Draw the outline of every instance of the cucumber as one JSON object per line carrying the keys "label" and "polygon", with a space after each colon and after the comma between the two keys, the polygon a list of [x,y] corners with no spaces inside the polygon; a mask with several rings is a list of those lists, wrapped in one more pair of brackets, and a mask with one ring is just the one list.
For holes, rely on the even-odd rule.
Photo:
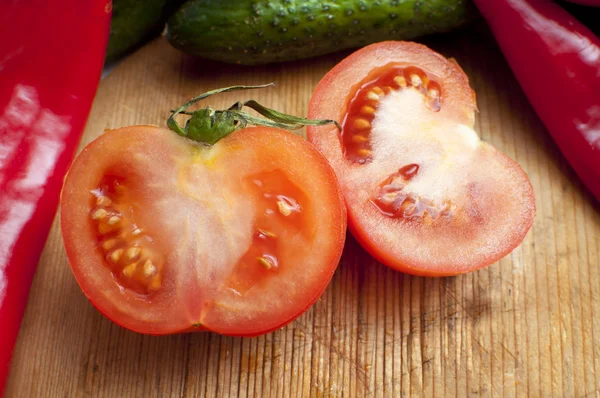
{"label": "cucumber", "polygon": [[106,61],[109,62],[119,57],[154,34],[157,35],[163,30],[165,21],[176,9],[184,1],[162,0],[113,0],[113,5],[111,25],[109,41],[106,56]]}
{"label": "cucumber", "polygon": [[288,0],[189,0],[168,20],[166,37],[173,46],[187,53],[223,62],[243,64],[262,64],[306,58],[344,49],[363,46],[377,41],[388,40],[406,40],[427,34],[448,31],[462,24],[474,15],[474,8],[468,0]]}

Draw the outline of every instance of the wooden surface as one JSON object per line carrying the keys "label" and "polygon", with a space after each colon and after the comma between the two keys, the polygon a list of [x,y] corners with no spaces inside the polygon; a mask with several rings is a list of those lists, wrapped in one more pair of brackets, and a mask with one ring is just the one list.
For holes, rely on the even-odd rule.
{"label": "wooden surface", "polygon": [[[466,71],[477,94],[479,109],[477,128],[482,137],[520,163],[529,175],[538,198],[536,222],[522,245],[502,261],[477,272],[452,278],[430,279],[403,275],[378,264],[349,237],[342,261],[328,289],[311,310],[283,329],[258,338],[230,338],[208,333],[153,337],[132,333],[113,324],[94,309],[81,292],[67,264],[58,226],[55,222],[39,265],[14,356],[6,397],[84,396],[127,397],[297,397],[487,396],[584,397],[600,396],[600,211],[570,171],[524,97],[487,30],[477,27],[424,41],[433,48],[457,59]],[[163,124],[170,108],[201,92],[226,85],[277,82],[277,88],[250,93],[255,99],[283,111],[305,116],[311,92],[325,72],[347,54],[337,54],[303,62],[252,68],[229,66],[191,59],[170,48],[163,39],[157,39],[126,60],[101,84],[83,140],[87,144],[105,129],[134,124]],[[236,97],[227,94],[212,101],[215,106],[230,105]]]}

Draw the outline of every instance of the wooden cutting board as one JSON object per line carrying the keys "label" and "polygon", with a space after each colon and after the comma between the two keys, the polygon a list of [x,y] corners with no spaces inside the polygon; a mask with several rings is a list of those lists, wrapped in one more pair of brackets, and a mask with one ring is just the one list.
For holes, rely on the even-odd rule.
{"label": "wooden cutting board", "polygon": [[[521,164],[530,177],[537,196],[537,217],[523,244],[498,263],[477,272],[456,277],[432,279],[403,275],[375,262],[350,235],[339,268],[322,298],[305,314],[281,330],[257,338],[234,338],[205,333],[159,337],[143,336],[118,327],[95,310],[81,292],[67,264],[57,222],[53,228],[40,261],[13,360],[6,397],[84,396],[103,397],[298,397],[481,396],[585,397],[600,396],[600,210],[564,161],[525,98],[488,31],[480,24],[458,32],[428,39],[424,42],[447,56],[455,57],[466,71],[477,94],[480,111],[476,127],[481,136]],[[186,57],[159,38],[124,61],[101,83],[81,145],[86,144],[109,128],[135,124],[164,124],[170,108],[205,90],[236,84],[278,83],[276,88],[214,98],[213,106],[228,106],[236,99],[253,97],[268,106],[296,115],[306,115],[310,95],[320,78],[348,52],[305,61],[261,67],[230,66]]]}

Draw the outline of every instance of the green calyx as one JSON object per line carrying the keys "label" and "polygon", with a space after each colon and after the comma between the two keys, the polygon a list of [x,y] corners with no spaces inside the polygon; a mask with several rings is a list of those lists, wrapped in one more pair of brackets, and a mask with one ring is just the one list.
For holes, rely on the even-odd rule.
{"label": "green calyx", "polygon": [[[212,90],[197,96],[178,108],[172,111],[171,115],[167,121],[167,125],[171,130],[180,135],[196,141],[211,145],[233,132],[244,128],[250,125],[272,127],[287,130],[296,130],[308,125],[319,126],[329,124],[335,124],[340,131],[341,127],[335,120],[313,120],[285,114],[265,107],[253,100],[236,103],[226,110],[216,110],[211,107],[207,107],[191,112],[187,110],[190,106],[212,95],[226,92],[250,89],[266,88],[275,85],[271,83],[266,85],[246,86],[234,86]],[[174,119],[178,114],[184,114],[190,116],[183,128]],[[264,117],[258,117],[243,111],[244,107],[251,108]]]}

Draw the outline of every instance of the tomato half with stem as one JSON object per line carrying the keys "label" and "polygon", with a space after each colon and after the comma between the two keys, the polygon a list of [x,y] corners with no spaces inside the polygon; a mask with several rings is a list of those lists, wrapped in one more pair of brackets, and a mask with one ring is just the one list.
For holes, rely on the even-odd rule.
{"label": "tomato half with stem", "polygon": [[535,211],[534,193],[527,176],[518,164],[480,139],[474,130],[475,97],[465,74],[455,61],[449,60],[420,44],[407,42],[380,42],[357,51],[338,64],[320,81],[310,101],[308,117],[337,119],[343,122],[341,133],[327,126],[308,126],[308,138],[330,161],[340,181],[348,210],[349,227],[362,246],[384,264],[407,273],[434,276],[453,275],[474,270],[495,262],[513,250],[523,239],[532,224]]}
{"label": "tomato half with stem", "polygon": [[61,198],[61,224],[65,247],[75,277],[90,301],[107,317],[126,328],[142,333],[161,334],[198,330],[208,330],[230,335],[258,335],[283,326],[308,309],[324,291],[337,266],[345,239],[346,217],[340,190],[334,173],[325,159],[309,143],[287,131],[268,127],[250,127],[236,131],[212,145],[205,145],[177,135],[168,129],[150,126],[135,126],[109,131],[88,145],[75,160],[66,178]]}

